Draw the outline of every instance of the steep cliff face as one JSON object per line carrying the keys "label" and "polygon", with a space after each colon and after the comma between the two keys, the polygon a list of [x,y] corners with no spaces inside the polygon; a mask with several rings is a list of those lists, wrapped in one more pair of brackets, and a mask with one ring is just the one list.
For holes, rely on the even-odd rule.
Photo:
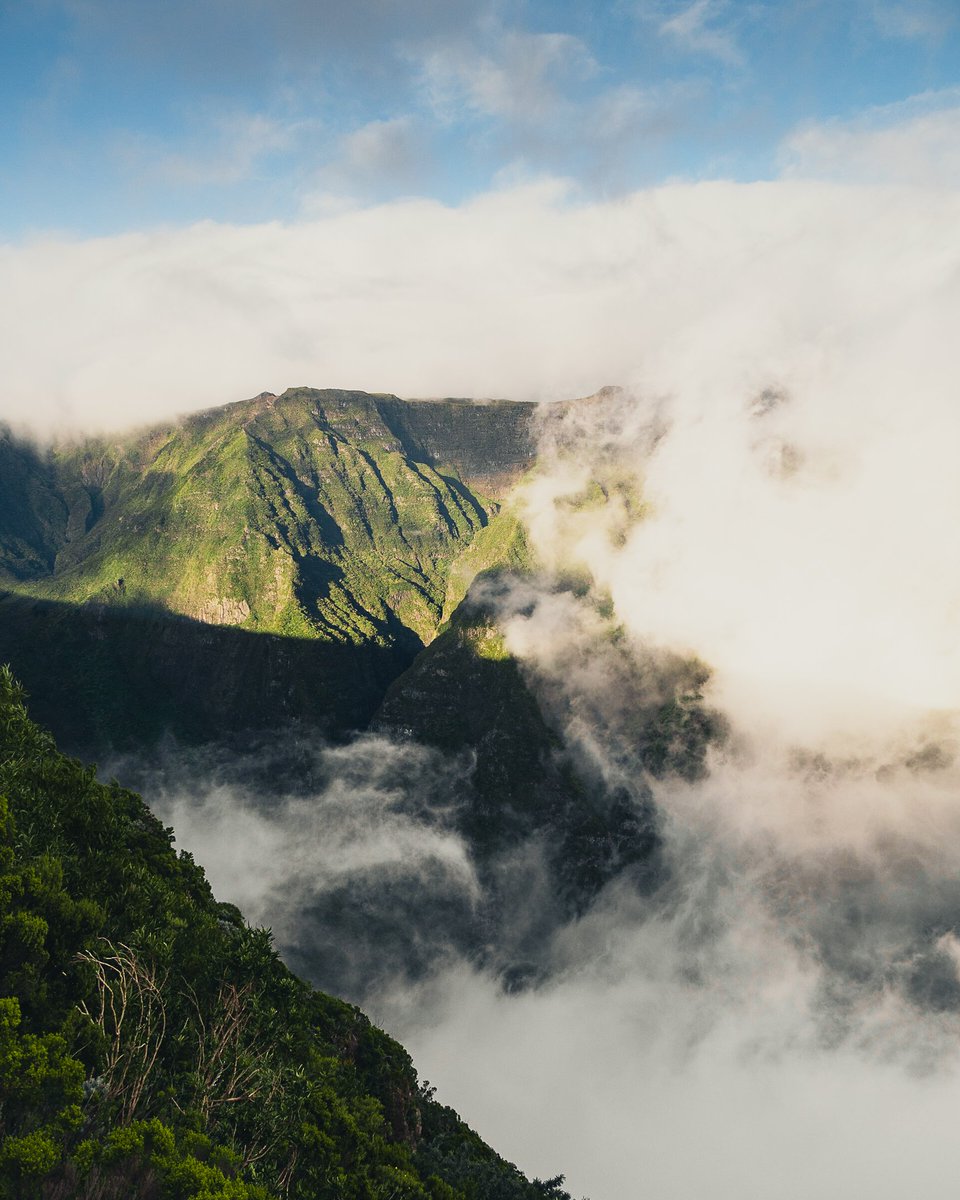
{"label": "steep cliff face", "polygon": [[[516,985],[545,969],[544,950],[552,930],[584,911],[611,879],[626,872],[640,888],[655,884],[661,876],[659,827],[651,795],[642,779],[637,779],[631,793],[586,779],[569,753],[555,723],[520,665],[508,652],[486,606],[468,597],[436,640],[419,655],[410,668],[391,685],[372,727],[395,738],[416,741],[471,764],[458,796],[453,822],[472,850],[487,899],[486,920],[493,965]],[[528,921],[516,921],[518,910],[531,915]]]}
{"label": "steep cliff face", "polygon": [[65,748],[96,759],[115,751],[147,751],[168,734],[189,743],[229,740],[242,748],[248,731],[302,726],[335,740],[366,725],[392,680],[410,664],[414,652],[398,645],[361,644],[267,634],[170,615],[162,609],[112,607],[105,604],[70,605],[11,594],[0,600],[0,662],[10,662],[22,675],[38,719],[56,731]]}
{"label": "steep cliff face", "polygon": [[0,578],[15,581],[33,579],[50,573],[53,569],[57,551],[65,535],[68,512],[65,500],[57,486],[52,458],[29,444],[18,440],[0,426]]}
{"label": "steep cliff face", "polygon": [[482,493],[495,499],[502,499],[534,462],[536,455],[536,442],[533,429],[534,404],[500,401],[483,403],[462,399],[447,399],[440,401],[401,401],[393,397],[378,399],[378,409],[384,422],[395,432],[406,452],[415,461],[453,468],[461,478]]}

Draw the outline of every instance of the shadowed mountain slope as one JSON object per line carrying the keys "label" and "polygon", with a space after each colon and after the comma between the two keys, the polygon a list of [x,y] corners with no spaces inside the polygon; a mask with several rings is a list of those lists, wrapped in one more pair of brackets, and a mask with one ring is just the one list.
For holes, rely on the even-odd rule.
{"label": "shadowed mountain slope", "polygon": [[38,719],[51,728],[70,751],[92,758],[115,752],[147,752],[168,734],[184,743],[228,742],[242,749],[249,731],[285,728],[298,724],[331,738],[366,725],[390,683],[412,660],[405,646],[347,642],[255,632],[172,615],[160,607],[64,604],[11,593],[0,599],[0,662],[11,662],[21,675]]}

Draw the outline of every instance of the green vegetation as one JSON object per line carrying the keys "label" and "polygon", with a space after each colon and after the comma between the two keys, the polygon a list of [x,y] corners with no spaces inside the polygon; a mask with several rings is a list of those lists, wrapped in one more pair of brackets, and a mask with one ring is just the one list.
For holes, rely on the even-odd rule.
{"label": "green vegetation", "polygon": [[531,462],[530,405],[404,402],[394,397],[301,388],[194,415],[181,422],[116,439],[61,445],[46,455],[5,435],[0,438],[0,590],[0,661],[10,660],[31,691],[39,714],[71,748],[89,756],[147,745],[169,731],[186,740],[204,740],[246,728],[269,728],[298,718],[336,737],[367,724],[389,685],[437,633],[479,570],[523,555],[517,518],[499,516],[499,497]]}
{"label": "green vegetation", "polygon": [[530,1200],[567,1197],[558,1180],[528,1182],[420,1086],[406,1052],[351,1006],[310,989],[281,965],[266,931],[248,928],[234,907],[217,903],[192,857],[172,850],[170,836],[133,792],[96,782],[94,770],[59,754],[50,736],[29,721],[20,689],[6,668],[0,680],[0,1195],[18,1200],[137,1197],[170,1200],[265,1200],[269,1197],[351,1200]]}
{"label": "green vegetation", "polygon": [[13,582],[37,577],[52,571],[57,546],[66,520],[66,506],[55,485],[51,464],[30,445],[16,442],[6,430],[0,427],[0,576]]}
{"label": "green vegetation", "polygon": [[92,443],[59,449],[51,466],[68,515],[56,548],[53,574],[33,578],[30,594],[75,603],[98,601],[115,606],[154,606],[213,624],[238,625],[251,630],[345,642],[391,644],[401,630],[421,643],[430,639],[440,620],[449,565],[494,510],[492,502],[472,492],[453,468],[416,459],[381,418],[376,398],[364,394],[296,389],[279,398],[269,397],[200,414],[168,429],[156,429],[114,444]]}
{"label": "green vegetation", "polygon": [[470,587],[478,576],[492,571],[527,572],[534,568],[536,560],[521,519],[515,507],[508,504],[480,531],[453,564],[448,576],[446,601],[443,610],[443,621],[447,621],[465,598]]}

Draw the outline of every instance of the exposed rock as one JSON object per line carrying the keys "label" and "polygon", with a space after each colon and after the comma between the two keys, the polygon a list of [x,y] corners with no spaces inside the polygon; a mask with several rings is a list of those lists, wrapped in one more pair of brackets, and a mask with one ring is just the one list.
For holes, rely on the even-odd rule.
{"label": "exposed rock", "polygon": [[244,600],[239,600],[228,598],[218,598],[208,602],[191,615],[200,621],[216,625],[240,625],[250,616],[251,610],[249,604]]}

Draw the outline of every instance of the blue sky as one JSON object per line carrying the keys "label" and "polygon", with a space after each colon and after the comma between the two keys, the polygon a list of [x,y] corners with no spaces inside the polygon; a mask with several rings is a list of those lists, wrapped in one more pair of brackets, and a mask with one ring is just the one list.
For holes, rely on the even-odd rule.
{"label": "blue sky", "polygon": [[[241,224],[305,219],[408,195],[457,204],[481,192],[549,177],[570,180],[577,195],[604,200],[663,181],[722,178],[742,181],[845,171],[855,159],[869,177],[878,160],[863,148],[872,138],[884,162],[923,172],[957,155],[960,101],[960,12],[954,0],[619,0],[603,5],[465,0],[165,0],[1,0],[0,5],[0,240],[15,241],[51,231],[78,237],[211,220]],[[917,160],[918,140],[932,152]]]}

